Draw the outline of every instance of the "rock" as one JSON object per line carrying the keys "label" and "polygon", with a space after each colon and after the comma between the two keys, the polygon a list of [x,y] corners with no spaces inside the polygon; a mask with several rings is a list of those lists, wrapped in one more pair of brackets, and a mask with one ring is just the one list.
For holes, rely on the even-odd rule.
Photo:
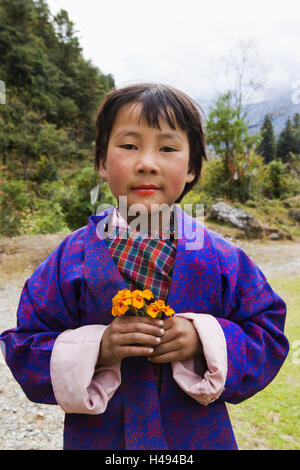
{"label": "rock", "polygon": [[278,240],[282,239],[282,238],[279,233],[272,232],[269,236],[268,238],[271,240],[277,241]]}
{"label": "rock", "polygon": [[300,206],[300,196],[298,193],[298,195],[288,198],[282,201],[283,206],[287,208],[299,208]]}
{"label": "rock", "polygon": [[230,205],[224,202],[218,202],[212,206],[209,214],[209,218],[228,223],[237,228],[244,231],[247,237],[252,238],[263,238],[263,231],[261,223],[244,210],[230,206]]}
{"label": "rock", "polygon": [[262,228],[265,236],[266,236],[271,240],[284,240],[282,239],[292,240],[292,236],[288,233],[283,231],[276,227],[272,227],[262,224]]}
{"label": "rock", "polygon": [[295,209],[290,209],[288,213],[290,217],[294,219],[296,222],[300,223],[300,209],[293,208]]}

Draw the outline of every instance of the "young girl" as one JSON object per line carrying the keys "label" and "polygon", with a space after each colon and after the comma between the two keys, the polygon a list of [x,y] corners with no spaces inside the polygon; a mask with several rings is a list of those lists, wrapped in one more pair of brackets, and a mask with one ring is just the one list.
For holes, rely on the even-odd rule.
{"label": "young girl", "polygon": [[[17,327],[2,333],[0,340],[7,364],[29,399],[35,402],[60,405],[65,412],[64,449],[237,449],[225,402],[238,403],[250,397],[270,383],[278,372],[288,352],[288,343],[283,333],[286,310],[285,302],[271,289],[264,275],[243,251],[213,232],[206,229],[177,205],[200,177],[202,160],[206,158],[204,137],[200,115],[194,102],[182,92],[167,86],[152,84],[139,84],[111,91],[99,111],[96,129],[96,167],[118,201],[118,206],[89,218],[88,225],[73,232],[47,257],[26,282],[22,292],[17,315]],[[175,315],[161,320],[135,316],[129,312],[122,316],[112,316],[112,301],[119,290],[132,291],[150,289],[155,299],[163,299],[175,311]],[[191,230],[202,236],[198,247],[188,243]],[[135,225],[137,212],[147,224],[137,230]],[[167,221],[158,211],[158,207],[170,208]],[[126,199],[126,211],[119,203]]]}

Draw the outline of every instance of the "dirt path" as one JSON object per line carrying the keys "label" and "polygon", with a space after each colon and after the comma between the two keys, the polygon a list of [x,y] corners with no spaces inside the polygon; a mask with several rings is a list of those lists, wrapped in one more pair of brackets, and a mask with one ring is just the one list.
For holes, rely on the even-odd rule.
{"label": "dirt path", "polygon": [[[32,403],[27,399],[6,365],[0,353],[0,449],[7,450],[25,450],[29,449],[42,450],[62,450],[64,413],[59,407]],[[9,239],[0,239],[0,332],[15,326],[16,313],[22,288],[26,279],[40,262],[54,249],[65,236],[65,234],[57,234],[53,235],[39,235],[32,237],[20,237]],[[242,248],[259,266],[270,280],[282,275],[289,276],[300,275],[300,243],[290,242],[267,242],[263,243],[259,241],[251,242],[238,240],[234,242]]]}

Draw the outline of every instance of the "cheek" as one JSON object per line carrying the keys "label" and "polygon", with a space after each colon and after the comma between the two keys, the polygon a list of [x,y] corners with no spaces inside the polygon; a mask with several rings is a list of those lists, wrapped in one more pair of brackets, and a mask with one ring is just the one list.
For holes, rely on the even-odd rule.
{"label": "cheek", "polygon": [[119,158],[113,158],[109,160],[108,167],[108,176],[109,182],[115,186],[116,188],[119,184],[120,185],[124,184],[130,171],[129,165],[121,159]]}
{"label": "cheek", "polygon": [[186,178],[185,177],[187,173],[187,169],[186,165],[182,162],[178,162],[178,164],[168,168],[168,177],[171,182],[172,180],[172,185],[173,187],[178,189],[184,187],[186,182]]}

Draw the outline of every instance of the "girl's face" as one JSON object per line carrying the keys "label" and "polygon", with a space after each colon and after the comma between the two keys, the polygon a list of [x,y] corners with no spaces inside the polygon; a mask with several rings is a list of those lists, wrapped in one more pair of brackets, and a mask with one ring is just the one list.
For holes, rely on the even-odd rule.
{"label": "girl's face", "polygon": [[[139,123],[141,104],[135,103],[122,107],[118,112],[109,138],[106,161],[100,163],[100,176],[107,181],[112,192],[119,202],[119,196],[127,196],[127,208],[136,203],[135,210],[150,214],[154,207],[153,204],[166,204],[171,207],[183,191],[186,183],[194,180],[194,173],[188,171],[189,163],[189,145],[187,133],[180,128],[172,129],[165,120],[160,120],[161,130],[149,127],[143,120]],[[147,189],[149,185],[154,186]]]}

